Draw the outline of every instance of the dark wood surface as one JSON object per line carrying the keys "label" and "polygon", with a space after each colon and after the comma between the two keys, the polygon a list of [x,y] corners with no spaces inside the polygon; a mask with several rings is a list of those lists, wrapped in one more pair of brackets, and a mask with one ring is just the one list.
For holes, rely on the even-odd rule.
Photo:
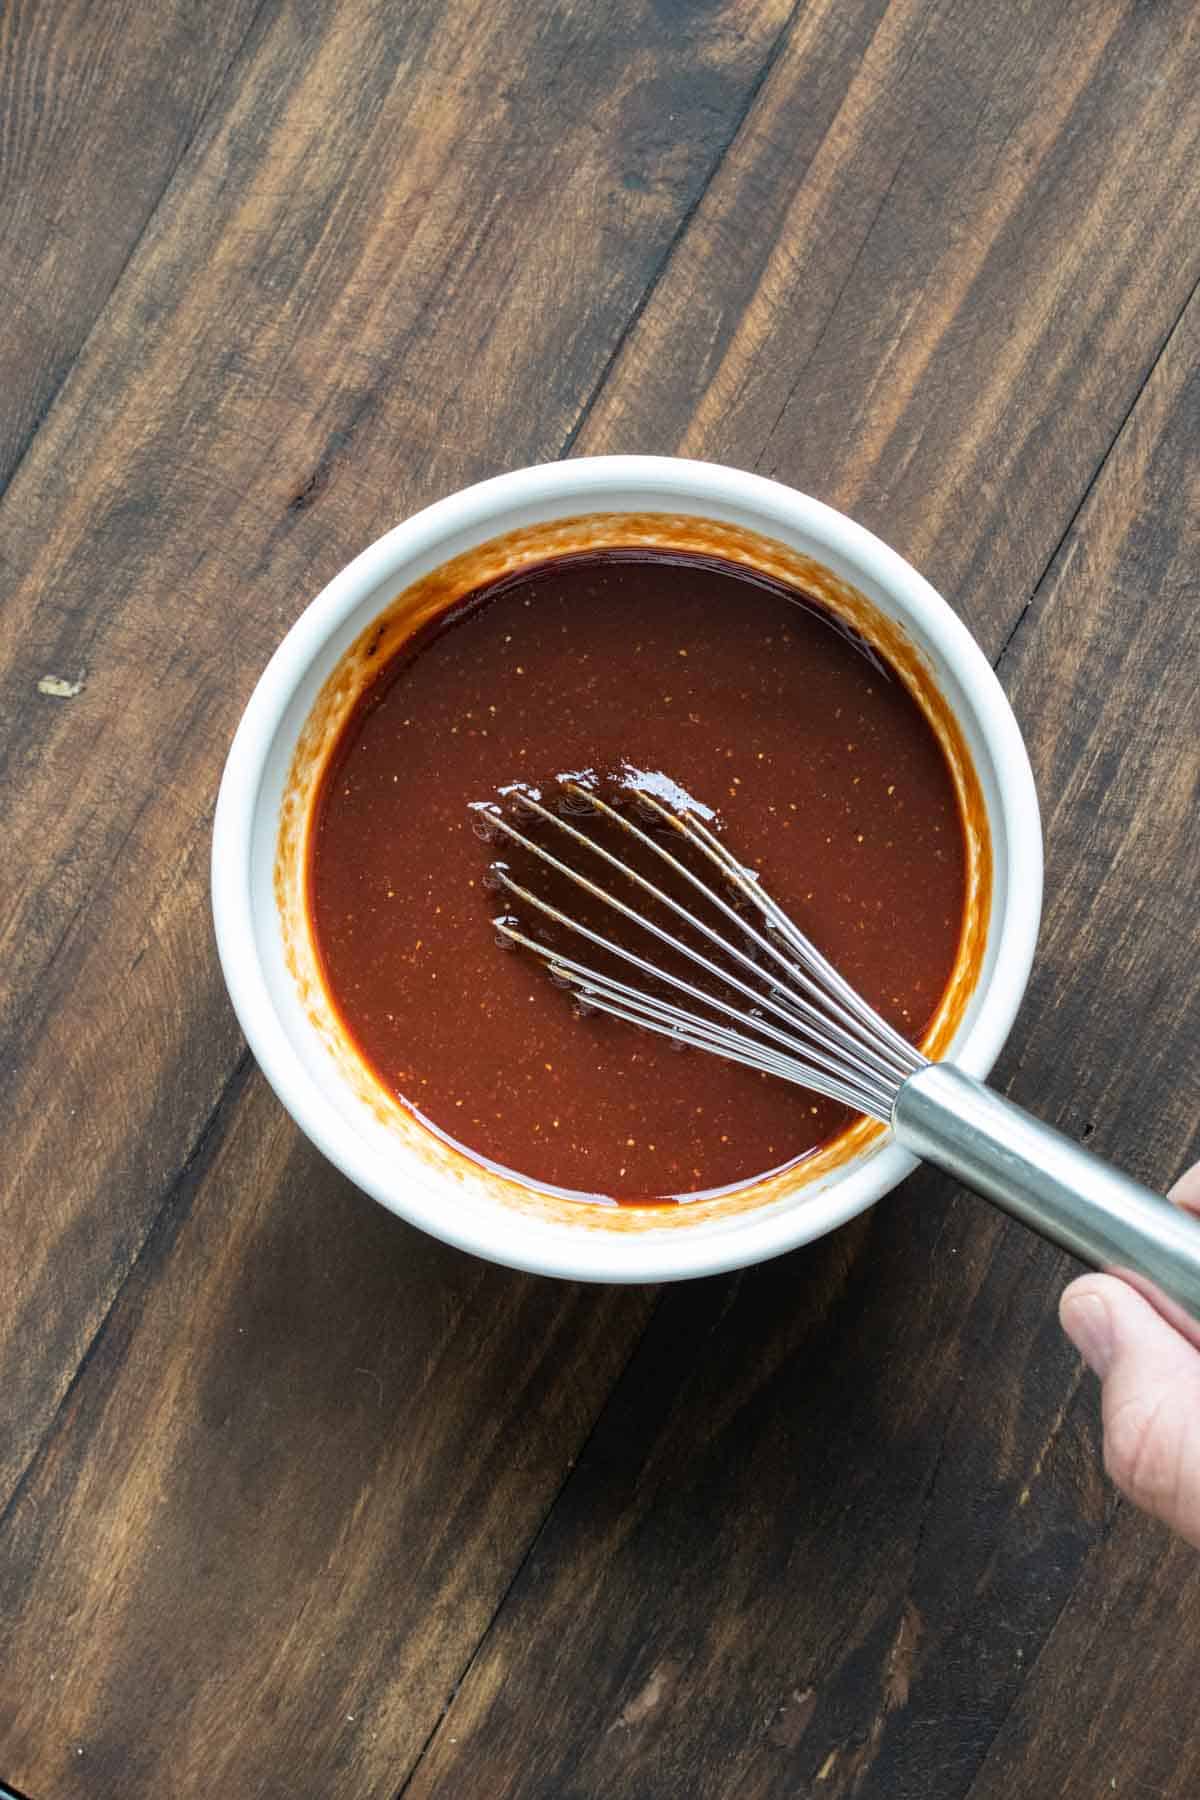
{"label": "dark wood surface", "polygon": [[768,472],[850,511],[915,561],[955,603],[994,660],[1027,736],[1045,809],[1048,907],[1034,982],[997,1078],[1005,1090],[1156,1184],[1200,1154],[1196,1004],[1200,622],[1200,17],[1190,0],[567,4],[12,0],[0,10],[0,806],[0,1091],[5,1113],[0,1271],[0,1780],[34,1800],[212,1794],[512,1800],[683,1799],[953,1800],[1200,1792],[1200,1576],[1195,1556],[1116,1500],[1100,1469],[1097,1394],[1054,1321],[1069,1262],[934,1174],[922,1172],[866,1219],[771,1266],[662,1291],[573,1288],[488,1267],[418,1235],[355,1192],[299,1137],[250,1063],[221,988],[206,905],[209,828],[223,752],[261,663],[309,598],[354,552],[415,507],[486,473],[572,452],[682,451]]}

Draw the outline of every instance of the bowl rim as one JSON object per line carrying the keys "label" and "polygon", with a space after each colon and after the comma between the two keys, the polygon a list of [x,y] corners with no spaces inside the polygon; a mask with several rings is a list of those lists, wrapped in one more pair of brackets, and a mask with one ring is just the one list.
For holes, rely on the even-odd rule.
{"label": "bowl rim", "polygon": [[810,539],[899,601],[904,616],[934,644],[969,697],[975,724],[995,768],[999,818],[989,809],[993,858],[1003,866],[1005,907],[997,934],[987,933],[994,966],[953,1060],[979,1079],[988,1075],[1017,1014],[1030,974],[1040,920],[1043,870],[1040,815],[1030,762],[1014,716],[990,663],[966,626],[924,577],[873,533],[828,505],[768,478],[722,465],[674,457],[606,456],[535,465],[484,480],[421,509],[361,551],[311,601],[271,655],[240,718],[222,774],[213,823],[211,885],[214,926],[222,971],[240,1025],[268,1084],[307,1137],[355,1184],[408,1222],[457,1247],[514,1268],[576,1280],[634,1283],[699,1277],[767,1260],[826,1234],[875,1203],[917,1165],[890,1137],[809,1189],[798,1203],[779,1201],[694,1228],[624,1233],[534,1218],[503,1206],[456,1206],[454,1192],[431,1170],[421,1182],[404,1158],[394,1180],[305,1068],[278,1016],[260,959],[251,876],[257,812],[267,761],[294,693],[314,660],[368,594],[395,581],[405,567],[465,533],[476,543],[511,529],[513,510],[549,504],[560,517],[618,508],[599,504],[605,490],[633,491],[644,511],[670,500],[755,515],[755,528],[771,536],[773,523]]}

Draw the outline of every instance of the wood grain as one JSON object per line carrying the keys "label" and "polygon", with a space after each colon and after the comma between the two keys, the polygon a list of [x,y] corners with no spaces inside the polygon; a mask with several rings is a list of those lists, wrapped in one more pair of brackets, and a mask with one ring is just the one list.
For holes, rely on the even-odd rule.
{"label": "wood grain", "polygon": [[125,0],[51,0],[10,0],[0,11],[0,218],[3,240],[0,291],[6,326],[0,333],[0,493],[44,417],[179,163],[194,139],[262,8],[261,0],[236,0],[202,11],[185,0],[168,0],[151,8]]}
{"label": "wood grain", "polygon": [[1200,275],[1200,244],[1193,229],[1200,109],[1163,102],[1200,88],[1200,15],[1186,0],[1148,8],[1129,0],[1007,7],[898,0],[885,8],[849,10],[830,0],[802,14],[751,115],[597,397],[575,446],[682,452],[759,470],[845,509],[907,555],[948,596],[992,655],[998,653]]}
{"label": "wood grain", "polygon": [[[249,689],[283,629],[342,562],[408,511],[476,474],[554,454],[740,118],[786,16],[776,0],[687,27],[650,6],[614,38],[585,5],[522,15],[430,3],[399,8],[314,3],[273,13],[163,200],[71,378],[0,504],[5,595],[0,665],[3,833],[22,853],[6,864],[0,901],[0,1085],[15,1148],[5,1172],[3,1241],[9,1247],[0,1373],[11,1428],[0,1436],[0,1495],[10,1493],[235,1068],[241,1047],[218,976],[207,913],[208,830],[221,761]],[[37,690],[44,675],[84,684],[75,699],[53,700]]]}
{"label": "wood grain", "polygon": [[[482,473],[571,450],[679,449],[764,468],[854,510],[948,589],[999,662],[1029,739],[1047,814],[1049,906],[1038,973],[1000,1078],[1020,1099],[1159,1182],[1195,1147],[1196,473],[1198,18],[1181,0],[997,7],[904,0],[592,8],[317,0],[200,15],[161,2],[152,9],[10,6],[0,27],[1,162],[23,302],[0,317],[0,371],[19,371],[0,516],[1,1089],[7,1120],[0,1265],[0,1777],[38,1800],[234,1791],[249,1796],[792,1796],[995,1800],[1001,1794],[1195,1793],[1197,1770],[1178,1723],[1197,1684],[1192,1563],[1113,1499],[1100,1470],[1095,1395],[1053,1321],[1067,1262],[929,1174],[866,1220],[774,1266],[666,1292],[581,1291],[485,1268],[411,1232],[350,1189],[297,1138],[248,1062],[220,988],[206,910],[208,826],[223,749],[258,668],[298,609],[352,553],[412,508]],[[44,674],[83,684],[71,699],[38,692]]]}
{"label": "wood grain", "polygon": [[[1087,1410],[1062,1406],[1072,1384],[1069,1360],[1050,1321],[1059,1272],[1018,1244],[1002,1255],[998,1230],[925,1182],[849,1234],[746,1276],[722,1306],[689,1293],[669,1294],[405,1797],[437,1795],[775,1795],[962,1791],[963,1777],[1005,1715],[1106,1507]],[[909,1786],[888,1786],[874,1770],[905,1735]],[[1002,1359],[1012,1374],[994,1394],[974,1380],[977,1366]],[[1033,1477],[1037,1502],[1018,1503]]]}
{"label": "wood grain", "polygon": [[7,1520],[0,1542],[0,1728],[5,1770],[34,1797],[197,1794],[216,1786],[250,1796],[387,1795],[418,1753],[525,1552],[649,1310],[648,1291],[571,1287],[512,1274],[463,1256],[406,1227],[353,1189],[297,1136],[256,1073],[243,1076],[228,1130],[209,1146],[157,1223]]}
{"label": "wood grain", "polygon": [[[1200,1761],[1180,1751],[1173,1711],[1200,1678],[1195,1583],[1147,1522],[1120,1514],[1099,1470],[1095,1398],[1054,1321],[1066,1259],[924,1171],[865,1223],[734,1283],[667,1297],[403,1799],[612,1794],[875,1797],[1103,1792],[1113,1774],[1177,1797],[1196,1792]],[[1047,806],[1048,901],[1041,971],[1008,1068],[1014,1095],[1151,1180],[1166,1183],[1197,1148],[1194,883],[1200,848],[1200,741],[1195,714],[1197,530],[1195,420],[1200,391],[1200,299],[1188,308],[1005,658]],[[1141,1657],[1132,1683],[1128,1649],[1148,1634],[1161,1658],[1157,1690]]]}
{"label": "wood grain", "polygon": [[1094,1555],[1038,1662],[1036,1680],[1020,1693],[969,1796],[969,1800],[1001,1800],[1036,1780],[1039,1790],[1070,1800],[1087,1800],[1106,1791],[1175,1800],[1196,1794],[1200,1771],[1191,1723],[1197,1672],[1195,1650],[1196,1620],[1200,1613],[1200,1572],[1194,1551],[1125,1511]]}

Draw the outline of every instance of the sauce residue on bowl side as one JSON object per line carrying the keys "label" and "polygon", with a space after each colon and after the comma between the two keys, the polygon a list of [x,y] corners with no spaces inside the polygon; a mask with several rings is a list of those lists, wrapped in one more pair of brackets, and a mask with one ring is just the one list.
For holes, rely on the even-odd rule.
{"label": "sauce residue on bowl side", "polygon": [[470,805],[515,782],[548,792],[560,772],[584,769],[609,782],[631,769],[666,775],[717,813],[726,841],[865,996],[914,1041],[949,1035],[977,969],[986,917],[986,830],[976,781],[950,715],[897,631],[830,575],[748,535],[687,521],[693,541],[579,544],[443,590],[442,604],[409,605],[406,632],[385,617],[358,645],[357,680],[342,676],[305,775],[304,898],[321,987],[342,1033],[384,1093],[439,1138],[441,1149],[479,1163],[506,1184],[565,1198],[714,1207],[742,1195],[752,1203],[854,1151],[878,1131],[836,1104],[719,1059],[685,1052],[610,1019],[579,1019],[531,960],[500,954],[487,921],[500,908],[484,883],[492,852],[473,831]]}

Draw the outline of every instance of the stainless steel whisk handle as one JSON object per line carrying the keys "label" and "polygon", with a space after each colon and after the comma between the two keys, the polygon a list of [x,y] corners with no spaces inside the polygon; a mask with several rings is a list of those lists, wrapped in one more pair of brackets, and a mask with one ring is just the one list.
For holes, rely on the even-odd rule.
{"label": "stainless steel whisk handle", "polygon": [[949,1063],[931,1063],[904,1080],[895,1099],[891,1122],[896,1138],[905,1148],[957,1178],[1080,1259],[1101,1270],[1143,1278],[1200,1322],[1200,1222],[1160,1195],[1117,1170]]}

